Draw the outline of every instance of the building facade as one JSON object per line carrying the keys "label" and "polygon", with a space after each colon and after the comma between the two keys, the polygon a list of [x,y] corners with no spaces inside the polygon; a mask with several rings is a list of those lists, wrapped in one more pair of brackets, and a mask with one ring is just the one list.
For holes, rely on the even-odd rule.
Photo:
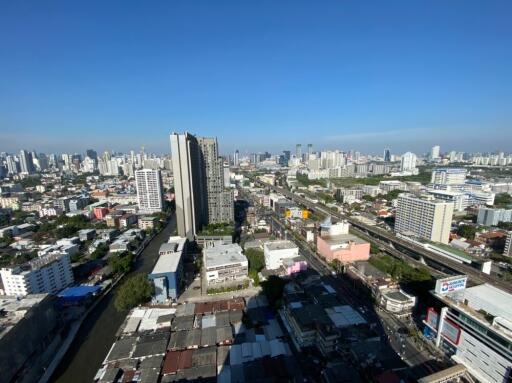
{"label": "building facade", "polygon": [[248,277],[248,260],[242,252],[242,248],[237,244],[218,244],[203,250],[203,261],[205,274],[208,286],[215,286],[225,284],[234,284],[242,282]]}
{"label": "building facade", "polygon": [[70,258],[68,254],[57,253],[55,254],[49,254],[45,256],[41,256],[23,265],[11,267],[5,267],[0,270],[0,274],[3,283],[5,295],[22,296],[30,294],[48,293],[55,294],[75,281],[73,275],[71,268]]}
{"label": "building facade", "polygon": [[410,235],[436,242],[448,243],[454,207],[453,202],[442,201],[431,198],[421,198],[408,194],[401,194],[398,198],[395,221],[395,231],[401,234]]}
{"label": "building facade", "polygon": [[160,170],[143,169],[135,171],[135,175],[137,194],[138,205],[141,212],[152,214],[151,213],[161,212],[163,208],[163,190]]}

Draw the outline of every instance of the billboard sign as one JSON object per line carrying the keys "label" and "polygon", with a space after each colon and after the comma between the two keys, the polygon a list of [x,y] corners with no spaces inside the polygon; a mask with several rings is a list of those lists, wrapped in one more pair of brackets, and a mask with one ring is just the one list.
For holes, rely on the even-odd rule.
{"label": "billboard sign", "polygon": [[461,331],[460,327],[453,322],[448,319],[445,319],[441,332],[441,333],[444,337],[445,338],[455,345],[458,345],[460,339]]}
{"label": "billboard sign", "polygon": [[430,327],[437,330],[437,328],[439,320],[439,314],[431,307],[429,308],[428,309],[426,319],[425,321],[429,327]]}
{"label": "billboard sign", "polygon": [[435,292],[439,294],[446,294],[451,292],[465,289],[467,280],[467,276],[464,275],[456,276],[436,280]]}

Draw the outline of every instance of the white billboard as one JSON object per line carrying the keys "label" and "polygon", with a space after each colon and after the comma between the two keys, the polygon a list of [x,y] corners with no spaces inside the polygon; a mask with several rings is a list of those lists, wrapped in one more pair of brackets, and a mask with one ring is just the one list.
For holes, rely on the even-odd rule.
{"label": "white billboard", "polygon": [[436,280],[435,292],[439,294],[445,294],[450,293],[454,291],[461,290],[465,289],[467,280],[467,275],[458,275],[460,276],[455,276]]}

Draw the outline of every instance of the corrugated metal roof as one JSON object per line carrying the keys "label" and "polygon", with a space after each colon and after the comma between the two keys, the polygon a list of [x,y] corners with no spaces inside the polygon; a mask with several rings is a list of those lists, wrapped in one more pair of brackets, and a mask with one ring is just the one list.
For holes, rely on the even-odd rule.
{"label": "corrugated metal roof", "polygon": [[167,374],[172,374],[177,373],[180,354],[182,352],[178,351],[171,351],[166,354],[164,362],[162,369],[162,374],[166,375]]}
{"label": "corrugated metal roof", "polygon": [[204,315],[202,318],[202,327],[203,329],[211,327],[216,327],[216,319],[215,315],[211,315]]}

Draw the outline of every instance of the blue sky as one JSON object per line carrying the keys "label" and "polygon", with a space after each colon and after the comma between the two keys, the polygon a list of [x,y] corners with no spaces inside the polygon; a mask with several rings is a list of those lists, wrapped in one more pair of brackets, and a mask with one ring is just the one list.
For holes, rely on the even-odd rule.
{"label": "blue sky", "polygon": [[277,1],[273,0],[237,1],[35,1],[4,1],[0,3],[0,151],[16,151],[23,147],[47,152],[82,151],[87,148],[122,150],[144,146],[154,152],[169,152],[168,134],[174,130],[218,137],[222,152],[294,149],[295,143],[313,143],[316,149],[335,148],[379,152],[387,145],[396,153],[411,150],[421,153],[437,142],[443,150],[492,151],[498,149],[512,152],[512,1],[429,0],[425,1]]}

